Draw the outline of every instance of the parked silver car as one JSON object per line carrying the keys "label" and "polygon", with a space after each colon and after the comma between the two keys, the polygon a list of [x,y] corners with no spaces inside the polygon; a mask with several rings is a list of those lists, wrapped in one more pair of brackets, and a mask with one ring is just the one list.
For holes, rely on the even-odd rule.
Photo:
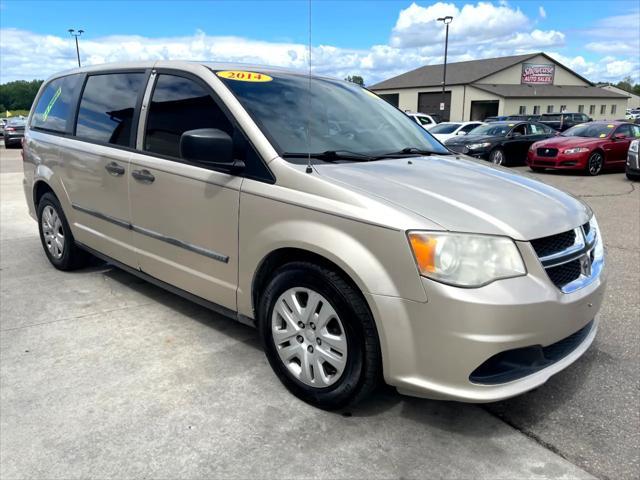
{"label": "parked silver car", "polygon": [[88,251],[129,272],[259,329],[267,358],[281,382],[303,400],[326,409],[342,408],[368,395],[381,380],[410,395],[473,402],[497,401],[536,388],[582,355],[594,339],[605,285],[603,241],[592,210],[578,199],[528,177],[451,153],[408,117],[371,92],[351,83],[271,68],[161,61],[89,67],[57,74],[43,84],[30,117],[24,144],[24,189],[30,213],[37,220],[45,254],[56,269],[68,270],[82,266]]}
{"label": "parked silver car", "polygon": [[630,143],[627,155],[626,168],[626,175],[629,180],[640,181],[640,139],[635,139]]}

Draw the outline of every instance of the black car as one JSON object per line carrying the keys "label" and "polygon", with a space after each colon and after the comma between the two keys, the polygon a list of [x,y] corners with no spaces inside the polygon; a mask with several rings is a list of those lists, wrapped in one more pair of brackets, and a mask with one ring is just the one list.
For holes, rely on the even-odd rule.
{"label": "black car", "polygon": [[561,132],[573,126],[591,121],[592,119],[584,113],[570,113],[565,112],[561,113],[547,113],[540,116],[539,122]]}
{"label": "black car", "polygon": [[526,115],[528,114],[524,114],[522,115],[510,115],[504,120],[511,121],[523,121],[538,122],[540,119],[541,115],[536,114]]}
{"label": "black car", "polygon": [[479,126],[465,136],[451,138],[445,142],[445,146],[454,152],[466,154],[475,157],[484,159],[503,166],[514,165],[525,165],[527,152],[532,143],[555,136],[557,132],[548,126],[535,122],[518,122],[502,121]]}
{"label": "black car", "polygon": [[19,146],[21,142],[24,135],[25,125],[25,120],[19,119],[12,119],[7,122],[4,128],[4,140],[5,148],[9,148],[15,146]]}

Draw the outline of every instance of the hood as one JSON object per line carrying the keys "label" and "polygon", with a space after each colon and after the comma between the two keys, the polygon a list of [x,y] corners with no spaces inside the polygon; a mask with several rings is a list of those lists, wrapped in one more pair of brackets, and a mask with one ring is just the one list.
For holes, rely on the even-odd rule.
{"label": "hood", "polygon": [[541,147],[566,148],[596,145],[604,140],[608,140],[608,138],[596,138],[584,137],[570,136],[572,137],[564,136],[556,136],[536,143],[536,147]]}
{"label": "hood", "polygon": [[332,182],[345,185],[373,197],[384,200],[440,225],[444,230],[501,235],[506,235],[517,240],[530,240],[569,230],[587,222],[591,214],[589,208],[579,200],[568,194],[528,177],[512,173],[501,167],[490,166],[484,162],[461,159],[451,156],[429,156],[366,162],[316,165],[317,171]]}
{"label": "hood", "polygon": [[471,132],[470,134],[461,136],[455,136],[446,141],[446,145],[464,145],[473,143],[492,142],[502,141],[505,138],[503,137],[488,135],[473,135]]}

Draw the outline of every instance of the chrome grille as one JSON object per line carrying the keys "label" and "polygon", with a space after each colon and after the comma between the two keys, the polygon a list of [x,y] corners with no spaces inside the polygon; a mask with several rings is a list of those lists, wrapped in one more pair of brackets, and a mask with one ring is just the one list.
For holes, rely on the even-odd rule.
{"label": "chrome grille", "polygon": [[593,272],[592,268],[594,261],[594,249],[597,239],[595,230],[591,228],[590,222],[579,227],[559,234],[533,240],[530,242],[548,276],[552,283],[564,293],[568,293],[584,286],[584,280],[588,280],[599,273],[601,265],[597,265],[598,272]]}

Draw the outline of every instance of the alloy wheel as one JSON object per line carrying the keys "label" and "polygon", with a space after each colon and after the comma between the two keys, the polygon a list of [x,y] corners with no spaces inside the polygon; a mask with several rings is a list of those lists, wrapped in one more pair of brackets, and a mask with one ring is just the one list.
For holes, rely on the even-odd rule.
{"label": "alloy wheel", "polygon": [[599,174],[602,169],[603,165],[603,158],[601,154],[595,153],[589,157],[588,164],[588,168],[589,174],[594,176]]}
{"label": "alloy wheel", "polygon": [[504,153],[500,150],[494,150],[496,151],[492,152],[491,159],[492,163],[496,164],[497,165],[503,165],[504,163]]}
{"label": "alloy wheel", "polygon": [[339,380],[346,366],[348,353],[346,333],[342,323],[335,310],[326,298],[311,289],[301,288],[291,288],[282,293],[276,302],[272,312],[271,327],[273,340],[280,359],[294,377],[306,385],[317,388],[327,388]]}
{"label": "alloy wheel", "polygon": [[47,249],[52,257],[56,259],[60,259],[63,256],[65,240],[62,222],[57,212],[51,205],[47,205],[43,210],[41,223],[44,239]]}

